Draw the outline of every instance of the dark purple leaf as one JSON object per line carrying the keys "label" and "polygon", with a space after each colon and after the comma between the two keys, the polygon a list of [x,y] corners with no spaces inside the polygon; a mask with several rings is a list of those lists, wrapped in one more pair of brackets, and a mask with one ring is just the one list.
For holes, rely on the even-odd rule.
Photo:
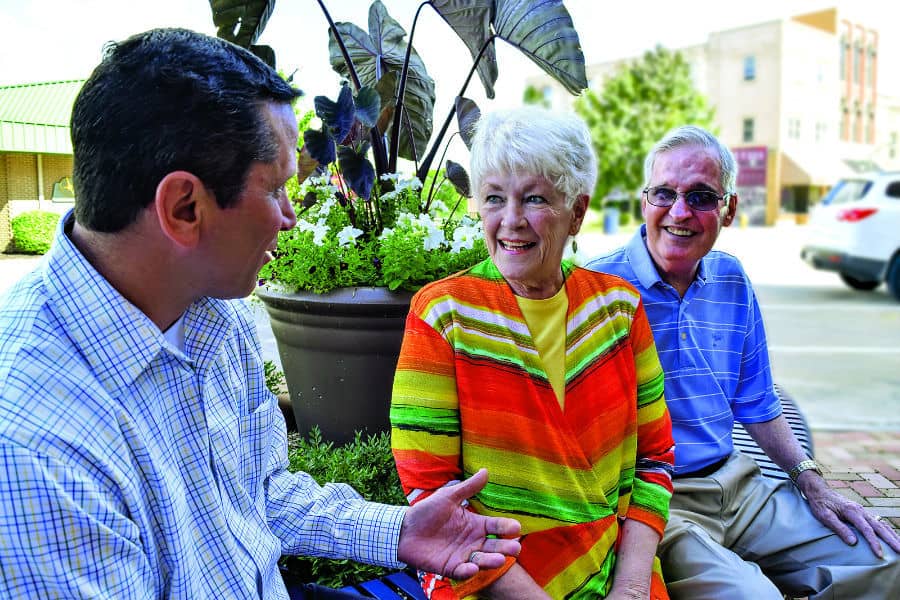
{"label": "dark purple leaf", "polygon": [[446,175],[458,193],[467,198],[471,196],[470,181],[467,173],[461,165],[451,160],[447,160],[445,169]]}
{"label": "dark purple leaf", "polygon": [[315,96],[314,101],[316,115],[322,120],[324,125],[335,140],[342,140],[347,136],[355,120],[355,109],[351,90],[348,85],[343,85],[336,103],[325,96]]}
{"label": "dark purple leaf", "polygon": [[458,96],[455,101],[456,113],[459,131],[461,137],[469,150],[471,150],[471,144],[477,122],[480,118],[481,114],[479,109],[475,102],[470,99],[460,96]]}
{"label": "dark purple leaf", "polygon": [[303,133],[304,141],[304,146],[308,152],[316,161],[322,165],[327,165],[333,162],[336,157],[334,140],[327,132],[308,129]]}
{"label": "dark purple leaf", "polygon": [[375,169],[365,156],[369,146],[365,144],[358,151],[351,147],[343,146],[338,147],[338,161],[345,180],[353,191],[361,198],[369,201],[375,177]]}

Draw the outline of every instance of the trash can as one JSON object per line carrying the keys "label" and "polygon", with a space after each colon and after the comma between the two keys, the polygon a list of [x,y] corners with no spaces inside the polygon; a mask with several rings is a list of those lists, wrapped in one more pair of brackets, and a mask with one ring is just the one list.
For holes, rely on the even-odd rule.
{"label": "trash can", "polygon": [[603,222],[603,230],[605,234],[614,234],[618,231],[619,221],[619,212],[618,208],[608,207],[604,209]]}

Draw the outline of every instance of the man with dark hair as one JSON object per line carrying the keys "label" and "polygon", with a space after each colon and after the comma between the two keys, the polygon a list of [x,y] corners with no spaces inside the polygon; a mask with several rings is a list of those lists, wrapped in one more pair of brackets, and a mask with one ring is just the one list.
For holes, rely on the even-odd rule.
{"label": "man with dark hair", "polygon": [[[412,508],[367,503],[346,484],[317,485],[307,474],[287,472],[285,425],[274,397],[265,386],[263,362],[252,318],[242,299],[254,289],[258,271],[276,248],[277,233],[297,223],[284,184],[296,171],[297,124],[291,104],[300,93],[250,53],[227,42],[184,30],[152,30],[111,46],[75,101],[72,124],[77,199],[75,211],[62,218],[53,246],[43,262],[0,300],[0,597],[7,598],[287,598],[276,561],[284,553],[346,558],[393,567],[406,563],[460,579],[503,564],[505,555],[518,553],[518,523],[509,519],[485,518],[464,510],[459,504],[486,484],[485,471]],[[347,597],[341,593],[311,585],[293,597]]]}
{"label": "man with dark hair", "polygon": [[[665,396],[672,420],[675,454],[674,494],[670,504],[670,517],[658,552],[671,598],[692,600],[734,598],[781,600],[783,591],[793,597],[886,599],[900,597],[900,540],[888,524],[829,488],[814,460],[807,456],[784,417],[772,382],[765,333],[755,293],[737,258],[711,250],[722,228],[732,223],[739,200],[735,191],[737,168],[731,151],[709,132],[693,125],[674,129],[656,144],[645,159],[642,210],[646,223],[626,246],[589,262],[589,268],[622,276],[640,291],[665,375]],[[736,418],[771,459],[790,475],[791,482],[765,478],[752,459],[734,450],[731,431]]]}

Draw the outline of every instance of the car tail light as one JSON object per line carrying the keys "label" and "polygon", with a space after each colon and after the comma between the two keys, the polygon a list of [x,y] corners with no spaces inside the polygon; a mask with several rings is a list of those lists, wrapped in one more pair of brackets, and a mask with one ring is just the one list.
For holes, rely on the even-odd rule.
{"label": "car tail light", "polygon": [[836,214],[837,221],[854,222],[858,222],[876,213],[878,209],[874,208],[853,208],[849,209],[845,209]]}

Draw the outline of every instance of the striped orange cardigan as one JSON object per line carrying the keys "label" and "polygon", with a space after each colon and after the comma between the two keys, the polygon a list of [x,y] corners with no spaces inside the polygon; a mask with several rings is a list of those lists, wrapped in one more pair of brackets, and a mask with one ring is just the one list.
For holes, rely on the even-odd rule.
{"label": "striped orange cardigan", "polygon": [[[424,287],[413,297],[394,383],[391,409],[392,445],[400,479],[412,504],[450,482],[470,476],[481,467],[488,467],[491,481],[469,504],[478,513],[516,517],[523,525],[522,551],[517,561],[553,598],[605,596],[611,586],[620,518],[638,519],[663,535],[672,489],[670,474],[673,457],[671,426],[663,394],[663,375],[638,291],[620,278],[562,264],[569,307],[566,316],[565,409],[560,408],[512,291],[489,259],[471,269]],[[660,590],[657,568],[653,586]]]}

